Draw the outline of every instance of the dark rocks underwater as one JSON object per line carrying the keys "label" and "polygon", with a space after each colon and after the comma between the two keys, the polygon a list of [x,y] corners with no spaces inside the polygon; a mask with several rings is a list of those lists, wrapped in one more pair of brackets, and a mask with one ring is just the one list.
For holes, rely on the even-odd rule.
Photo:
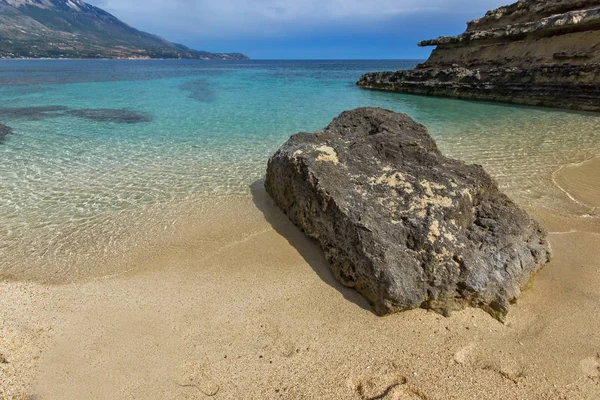
{"label": "dark rocks underwater", "polygon": [[0,119],[18,119],[34,121],[63,116],[65,111],[69,110],[69,108],[62,106],[41,106],[37,107],[30,107],[8,108],[0,108]]}
{"label": "dark rocks underwater", "polygon": [[98,122],[107,122],[123,124],[132,124],[152,121],[152,118],[147,114],[125,109],[106,109],[101,108],[97,109],[91,109],[69,110],[66,114]]}
{"label": "dark rocks underwater", "polygon": [[214,103],[217,99],[217,95],[216,91],[207,80],[201,79],[197,79],[186,82],[180,86],[180,89],[189,93],[189,97],[197,101],[204,103]]}
{"label": "dark rocks underwater", "polygon": [[72,116],[98,122],[106,122],[122,124],[130,124],[148,122],[152,121],[152,117],[148,114],[128,109],[111,109],[107,108],[85,109],[71,109],[66,106],[55,106],[24,107],[14,108],[0,108],[0,119],[14,119],[36,121],[52,118]]}
{"label": "dark rocks underwater", "polygon": [[9,127],[1,123],[0,124],[0,143],[1,145],[5,138],[5,137],[12,133],[12,129]]}

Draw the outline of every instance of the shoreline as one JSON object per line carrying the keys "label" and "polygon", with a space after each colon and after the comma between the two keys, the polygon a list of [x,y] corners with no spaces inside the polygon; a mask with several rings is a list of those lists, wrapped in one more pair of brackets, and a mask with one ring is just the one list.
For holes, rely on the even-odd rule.
{"label": "shoreline", "polygon": [[[388,392],[386,399],[517,398],[591,398],[600,393],[600,336],[599,295],[592,289],[600,285],[600,255],[590,249],[600,247],[600,219],[581,220],[553,215],[535,214],[551,231],[556,227],[577,232],[550,233],[549,239],[555,251],[555,259],[541,271],[502,325],[480,310],[468,309],[445,317],[422,309],[381,318],[376,316],[360,295],[336,282],[317,245],[295,228],[277,208],[259,185],[253,185],[252,197],[241,197],[204,209],[209,218],[204,226],[188,220],[188,229],[139,261],[144,267],[115,276],[54,285],[26,282],[0,282],[0,352],[8,363],[1,365],[0,397],[26,398],[31,395],[52,399],[67,399],[85,392],[88,398],[200,398],[211,397],[227,399],[372,398]],[[180,385],[190,379],[192,386]]]}
{"label": "shoreline", "polygon": [[[315,92],[311,76],[321,76],[323,67],[317,63],[298,63],[294,73],[316,64],[294,84],[286,72],[254,87],[255,74],[226,76],[209,85],[199,80],[195,91],[182,90],[181,83],[193,79],[176,68],[138,84],[112,83],[75,85],[51,92],[7,90],[6,110],[20,106],[24,120],[14,121],[15,132],[0,147],[6,155],[0,250],[0,276],[12,275],[12,281],[0,281],[0,399],[154,398],[175,399],[397,399],[436,400],[517,398],[526,400],[555,398],[586,399],[600,397],[600,316],[599,312],[600,218],[590,207],[599,199],[596,164],[576,163],[599,155],[598,119],[585,113],[500,106],[368,93],[343,84],[360,63],[348,70],[344,63]],[[422,309],[379,318],[357,292],[341,286],[334,278],[320,248],[290,223],[265,193],[259,180],[272,147],[288,138],[282,132],[296,132],[341,109],[372,102],[408,113],[430,127],[444,155],[483,165],[509,197],[546,226],[556,259],[538,273],[502,325],[481,310],[469,309],[444,317]],[[154,125],[86,125],[81,119],[36,121],[35,106],[132,107],[154,115]],[[68,76],[70,68],[43,68]],[[127,65],[114,76],[130,78]],[[267,105],[284,106],[261,115]],[[247,105],[247,95],[258,97]],[[40,172],[30,176],[25,167]]]}
{"label": "shoreline", "polygon": [[45,60],[68,61],[76,61],[81,60],[96,61],[94,60],[103,61],[150,61],[154,60],[163,61],[168,61],[172,60],[177,61],[254,61],[251,59],[201,59],[169,58],[46,58],[42,57],[38,58],[0,58],[1,61],[10,60]]}
{"label": "shoreline", "polygon": [[600,197],[597,192],[600,191],[600,156],[595,156],[581,162],[565,165],[555,172],[552,177],[553,183],[573,201],[582,206],[590,209],[594,214],[600,207],[600,202],[598,201]]}

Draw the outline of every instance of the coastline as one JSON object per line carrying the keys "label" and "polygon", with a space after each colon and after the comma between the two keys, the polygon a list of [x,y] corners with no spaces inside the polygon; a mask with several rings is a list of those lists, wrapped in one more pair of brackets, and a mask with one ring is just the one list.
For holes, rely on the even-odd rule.
{"label": "coastline", "polygon": [[[0,399],[133,398],[198,399],[461,399],[465,398],[584,399],[599,397],[598,276],[599,219],[588,207],[571,200],[551,179],[558,175],[567,183],[559,185],[575,198],[592,173],[577,163],[599,155],[598,115],[367,92],[352,87],[350,78],[365,67],[359,63],[339,66],[345,73],[315,91],[313,78],[323,76],[321,63],[299,63],[290,70],[288,63],[283,69],[269,67],[261,73],[223,74],[203,66],[217,77],[200,81],[176,69],[158,77],[175,79],[122,82],[131,78],[128,69],[120,70],[115,83],[92,83],[106,73],[84,77],[84,83],[39,92],[37,87],[7,88],[6,111],[24,117],[5,121],[15,130],[0,147],[4,154],[4,198],[0,270],[14,275],[0,284]],[[444,154],[484,166],[509,196],[546,226],[557,258],[539,273],[503,325],[479,310],[464,310],[446,318],[422,309],[380,319],[358,294],[337,284],[320,250],[275,208],[257,180],[264,172],[267,157],[289,132],[318,127],[340,109],[373,103],[412,115],[430,128]],[[151,124],[127,125],[56,117],[39,120],[39,106],[121,110],[129,108],[154,116]],[[71,67],[50,75],[64,75],[70,83]],[[34,167],[39,174],[28,175],[22,165]]]}
{"label": "coastline", "polygon": [[391,72],[372,72],[364,74],[357,83],[359,87],[374,90],[431,96],[478,100],[589,111],[600,111],[600,79],[599,70],[600,54],[593,45],[600,36],[597,26],[600,15],[595,1],[562,1],[524,0],[489,11],[481,18],[468,22],[466,31],[456,36],[443,36],[417,43],[420,47],[436,46],[427,61],[410,70]]}
{"label": "coastline", "polygon": [[118,60],[123,61],[188,61],[192,60],[201,61],[254,61],[250,58],[242,59],[196,59],[174,58],[131,58],[46,58],[42,57],[36,58],[21,57],[7,58],[0,57],[0,61],[13,60],[56,60],[60,61],[62,60],[69,61],[86,60],[90,61],[94,60],[103,61],[109,60],[114,61]]}
{"label": "coastline", "polygon": [[[498,400],[600,400],[600,0],[519,0],[467,23],[465,33],[421,41],[418,46],[436,46],[427,60],[252,60],[246,54],[198,51],[139,30],[84,0],[0,0],[0,165],[0,394],[0,400],[203,400]],[[408,54],[405,39],[388,40],[403,29],[451,26],[455,19],[429,8],[387,4],[366,11],[363,5],[347,4],[236,8],[164,3],[114,7],[124,19],[142,13],[148,22],[201,46],[212,38],[213,46],[242,46],[257,53],[286,56]],[[373,29],[384,14],[398,22]],[[226,34],[210,35],[232,24],[240,25]],[[475,13],[481,4],[454,13]]]}
{"label": "coastline", "polygon": [[598,294],[600,255],[591,249],[600,248],[600,218],[579,218],[530,210],[551,232],[549,239],[555,251],[555,260],[545,267],[513,308],[504,326],[480,310],[470,309],[445,317],[420,309],[383,318],[377,317],[360,295],[336,282],[318,247],[291,224],[257,183],[249,196],[207,201],[204,212],[176,224],[177,235],[132,263],[142,265],[119,274],[55,285],[26,282],[0,282],[0,351],[7,362],[1,365],[0,397],[66,399],[85,393],[87,398],[176,398],[271,399],[324,398],[389,399],[514,398],[535,399],[550,398],[589,399],[600,394],[600,315]]}
{"label": "coastline", "polygon": [[600,208],[600,196],[598,193],[600,189],[600,156],[596,156],[579,163],[567,165],[555,172],[553,179],[554,184],[568,196],[573,201],[581,205],[590,209],[592,213]]}

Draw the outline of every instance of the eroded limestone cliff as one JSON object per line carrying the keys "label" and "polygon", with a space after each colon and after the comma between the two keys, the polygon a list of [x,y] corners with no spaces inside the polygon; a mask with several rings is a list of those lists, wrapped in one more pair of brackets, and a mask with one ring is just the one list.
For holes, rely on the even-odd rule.
{"label": "eroded limestone cliff", "polygon": [[587,110],[600,111],[600,0],[521,0],[516,3],[490,11],[483,18],[469,22],[466,32],[457,36],[442,37],[421,42],[419,46],[437,46],[427,62],[410,71],[371,73],[362,76],[357,85],[366,88],[420,94],[500,101],[506,102]]}

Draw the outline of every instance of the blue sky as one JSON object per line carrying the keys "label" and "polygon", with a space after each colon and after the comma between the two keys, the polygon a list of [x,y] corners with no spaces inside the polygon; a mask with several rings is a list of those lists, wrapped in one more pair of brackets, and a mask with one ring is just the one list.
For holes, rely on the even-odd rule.
{"label": "blue sky", "polygon": [[136,28],[163,36],[169,40],[182,43],[196,49],[217,52],[242,52],[255,59],[426,59],[431,49],[418,48],[416,44],[419,40],[445,35],[453,35],[463,32],[467,21],[483,16],[487,10],[509,3],[511,0],[88,0],[88,2],[103,8]]}

